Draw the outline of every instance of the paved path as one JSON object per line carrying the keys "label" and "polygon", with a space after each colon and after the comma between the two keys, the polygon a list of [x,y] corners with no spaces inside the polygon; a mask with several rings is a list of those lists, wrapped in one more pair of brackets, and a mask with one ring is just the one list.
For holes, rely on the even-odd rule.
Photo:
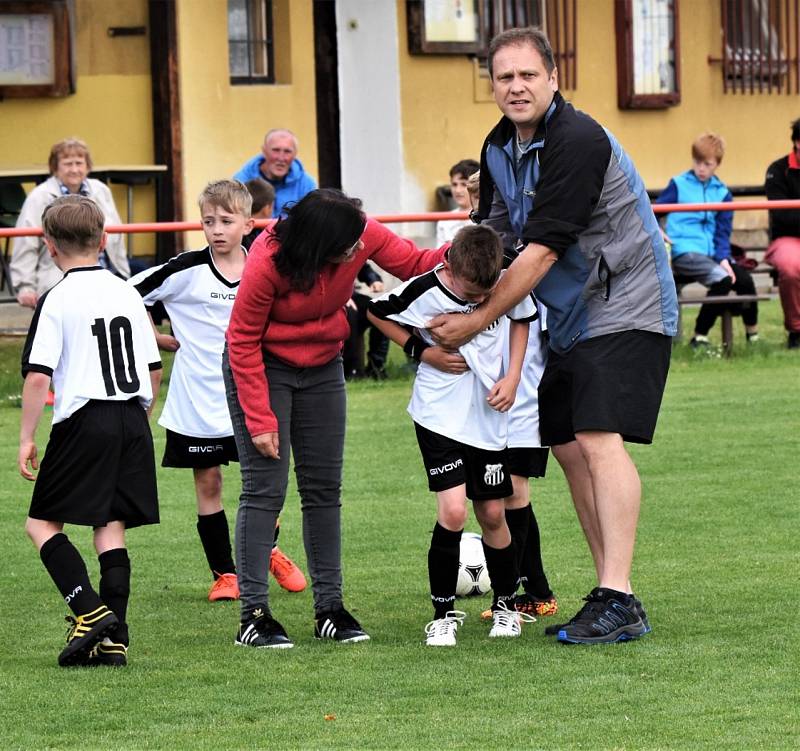
{"label": "paved path", "polygon": [[33,313],[32,309],[22,307],[14,301],[7,301],[3,298],[0,298],[0,336],[26,336]]}

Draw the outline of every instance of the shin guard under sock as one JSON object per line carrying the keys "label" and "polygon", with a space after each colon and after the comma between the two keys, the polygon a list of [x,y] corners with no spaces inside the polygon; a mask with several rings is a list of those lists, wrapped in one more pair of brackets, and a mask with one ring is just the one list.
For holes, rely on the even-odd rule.
{"label": "shin guard under sock", "polygon": [[198,516],[197,529],[210,568],[216,579],[222,573],[236,573],[232,555],[228,522],[224,509],[213,514]]}
{"label": "shin guard under sock", "polygon": [[528,517],[528,525],[527,542],[520,558],[520,576],[526,593],[540,600],[545,600],[553,595],[543,567],[540,542],[540,533],[537,521],[531,504],[527,507]]}
{"label": "shin guard under sock", "polygon": [[432,604],[434,608],[434,615],[436,619],[443,618],[447,612],[454,608],[456,587],[458,576],[460,545],[462,530],[454,531],[447,530],[437,522],[433,531],[430,548],[428,554],[428,569]]}
{"label": "shin guard under sock", "polygon": [[523,562],[528,540],[529,523],[528,514],[531,505],[522,508],[510,509],[505,509],[505,517],[511,536],[515,554],[516,564],[519,574],[519,582],[524,588],[526,585],[526,572]]}
{"label": "shin guard under sock", "polygon": [[506,547],[501,549],[491,547],[483,540],[483,548],[493,592],[493,608],[501,601],[505,602],[509,610],[514,610],[513,601],[515,597],[518,578],[518,572],[516,566],[516,559],[513,542]]}
{"label": "shin guard under sock", "polygon": [[128,553],[125,548],[118,548],[104,552],[98,556],[100,567],[100,578],[99,591],[101,599],[116,616],[121,624],[125,624],[130,591],[130,584],[131,568]]}
{"label": "shin guard under sock", "polygon": [[48,540],[41,548],[40,555],[43,564],[73,613],[78,616],[90,613],[98,608],[103,604],[97,592],[92,588],[85,564],[80,554],[64,533],[58,533]]}

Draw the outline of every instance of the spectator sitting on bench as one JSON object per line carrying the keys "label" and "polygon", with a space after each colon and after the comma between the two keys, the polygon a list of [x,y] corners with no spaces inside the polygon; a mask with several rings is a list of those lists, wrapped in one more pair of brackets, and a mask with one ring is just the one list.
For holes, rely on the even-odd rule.
{"label": "spectator sitting on bench", "polygon": [[[800,209],[769,210],[770,243],[765,256],[765,261],[777,270],[779,291],[784,315],[784,324],[788,334],[787,346],[791,349],[800,349]],[[791,200],[800,199],[800,118],[791,123],[792,150],[786,155],[773,162],[766,171],[765,192],[768,200]]]}
{"label": "spectator sitting on bench", "polygon": [[[730,243],[733,211],[692,211],[667,214],[665,239],[671,244],[672,269],[678,286],[696,281],[708,288],[708,296],[725,296],[733,289],[736,294],[756,295],[755,285],[750,272],[732,261]],[[724,154],[725,142],[718,134],[706,133],[695,139],[691,149],[693,164],[692,168],[672,178],[654,203],[711,203],[732,202],[732,196],[727,187],[715,174]],[[691,343],[691,347],[708,346],[708,334],[715,322],[719,311],[715,304],[703,304],[699,310]],[[748,343],[758,340],[758,309],[756,301],[735,305],[735,312],[742,315]]]}

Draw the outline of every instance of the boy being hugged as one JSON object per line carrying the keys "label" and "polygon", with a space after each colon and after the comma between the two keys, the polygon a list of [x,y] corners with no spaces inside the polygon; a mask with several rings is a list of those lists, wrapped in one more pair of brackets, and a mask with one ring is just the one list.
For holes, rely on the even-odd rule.
{"label": "boy being hugged", "polygon": [[[18,467],[23,477],[36,482],[25,528],[45,567],[73,613],[66,646],[58,656],[59,665],[126,665],[129,640],[126,618],[130,588],[130,563],[125,544],[125,528],[159,522],[153,446],[147,412],[161,380],[161,362],[152,329],[140,297],[121,280],[99,266],[98,255],[106,241],[103,213],[90,198],[74,195],[57,198],[43,213],[44,242],[51,257],[65,277],[39,299],[22,355],[23,393]],[[92,587],[83,558],[63,532],[64,523],[92,526],[100,568],[99,593]],[[51,379],[56,393],[52,429],[40,470],[35,438]]]}
{"label": "boy being hugged", "polygon": [[[238,459],[222,376],[222,356],[225,334],[246,258],[242,240],[253,228],[251,193],[237,180],[221,180],[208,184],[198,198],[204,234],[209,244],[205,249],[182,253],[163,265],[143,271],[128,281],[141,295],[147,308],[161,301],[167,312],[174,335],[157,335],[160,346],[176,352],[166,401],[158,422],[166,429],[166,444],[162,467],[192,468],[197,502],[197,530],[214,580],[208,595],[209,601],[239,599],[239,590],[231,548],[229,527],[222,501],[222,466]],[[299,589],[305,588],[305,578],[297,568],[301,580]]]}
{"label": "boy being hugged", "polygon": [[[519,564],[520,584],[524,590],[516,598],[516,610],[536,616],[552,616],[558,612],[558,603],[546,576],[542,559],[539,526],[531,503],[530,478],[544,478],[550,449],[540,444],[538,389],[547,359],[546,324],[546,308],[537,301],[538,320],[530,326],[524,363],[515,401],[508,414],[508,463],[514,493],[505,499],[506,519],[515,547]],[[472,209],[477,213],[480,193],[480,170],[470,175],[466,186]],[[506,269],[518,255],[514,238],[504,238],[504,265]],[[481,618],[488,621],[493,617],[490,609],[482,613]],[[504,353],[504,359],[509,356],[508,346]]]}
{"label": "boy being hugged", "polygon": [[375,325],[420,363],[408,411],[412,416],[430,488],[437,496],[437,519],[427,557],[434,619],[426,628],[428,646],[455,646],[457,629],[466,615],[454,608],[461,536],[467,514],[466,498],[472,499],[474,511],[483,533],[483,546],[493,591],[491,637],[519,637],[521,619],[534,620],[531,616],[515,612],[514,605],[518,579],[518,565],[505,515],[504,498],[513,493],[506,453],[507,412],[514,402],[526,348],[529,322],[537,317],[535,302],[528,296],[510,312],[510,353],[507,370],[503,372],[503,352],[506,340],[504,321],[498,320],[453,354],[434,347],[425,326],[430,319],[441,313],[459,312],[469,315],[490,293],[502,271],[503,255],[500,237],[488,226],[470,226],[458,231],[445,261],[431,271],[413,279],[370,303],[369,314]]}

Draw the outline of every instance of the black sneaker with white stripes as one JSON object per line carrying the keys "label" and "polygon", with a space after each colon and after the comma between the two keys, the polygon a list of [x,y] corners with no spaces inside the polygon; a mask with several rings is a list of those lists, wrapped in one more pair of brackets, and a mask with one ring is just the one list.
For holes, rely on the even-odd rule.
{"label": "black sneaker with white stripes", "polygon": [[247,646],[257,648],[271,648],[286,649],[294,646],[281,624],[267,614],[263,608],[257,608],[252,611],[251,618],[241,623],[234,643],[238,646]]}
{"label": "black sneaker with white stripes", "polygon": [[369,635],[365,632],[357,620],[343,607],[339,607],[338,609],[317,613],[315,619],[314,637],[318,639],[328,639],[343,643],[352,643],[370,640]]}

